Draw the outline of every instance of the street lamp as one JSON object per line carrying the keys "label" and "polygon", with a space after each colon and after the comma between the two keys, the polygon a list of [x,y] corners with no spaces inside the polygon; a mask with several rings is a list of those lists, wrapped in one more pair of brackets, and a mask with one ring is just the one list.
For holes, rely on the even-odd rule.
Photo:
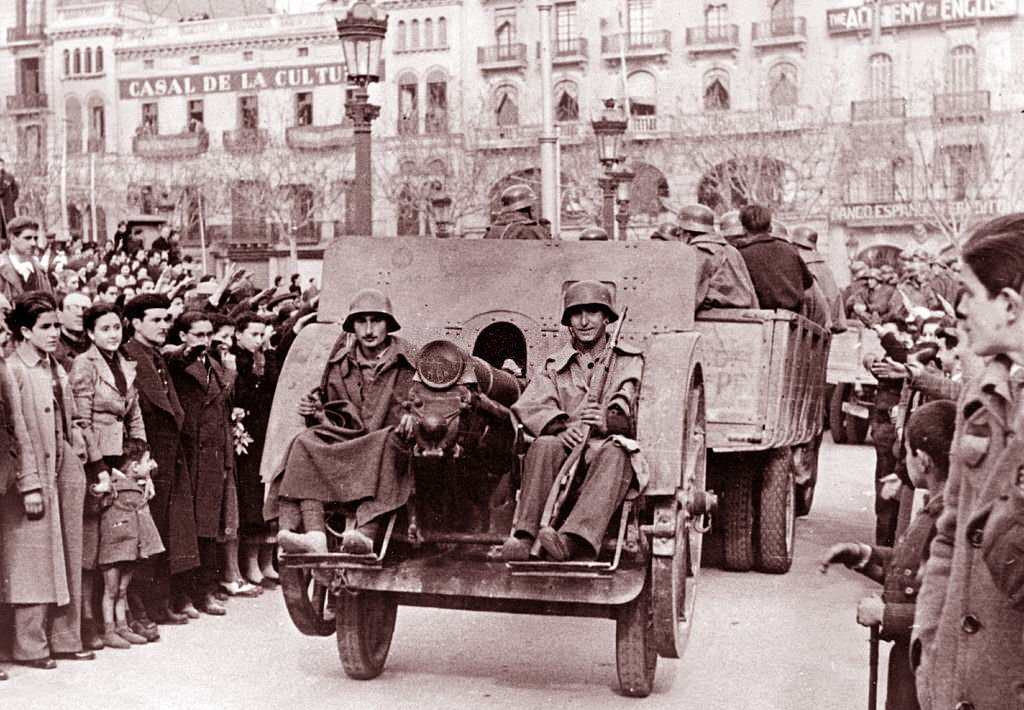
{"label": "street lamp", "polygon": [[628,170],[624,170],[612,174],[617,183],[617,198],[618,212],[616,218],[619,230],[618,235],[619,239],[625,241],[627,238],[627,229],[630,218],[631,184],[635,174]]}
{"label": "street lamp", "polygon": [[433,209],[436,233],[436,238],[448,238],[452,236],[451,231],[453,224],[453,201],[446,193],[440,193],[431,200],[431,205]]}
{"label": "street lamp", "polygon": [[606,171],[610,171],[624,160],[621,152],[622,140],[628,126],[628,122],[622,110],[617,107],[614,99],[605,99],[605,108],[600,119],[592,121],[592,128],[597,140],[598,154],[599,160]]}
{"label": "street lamp", "polygon": [[345,105],[346,115],[353,123],[355,150],[355,178],[350,199],[346,208],[349,231],[362,236],[372,236],[371,124],[379,115],[381,107],[368,103],[367,84],[378,81],[382,46],[387,30],[387,16],[379,17],[375,6],[364,0],[359,0],[349,10],[344,18],[336,19],[337,32],[342,43],[348,82],[355,87]]}
{"label": "street lamp", "polygon": [[[633,174],[626,170],[616,170],[624,161],[622,150],[622,140],[628,126],[628,121],[623,111],[616,104],[615,99],[606,99],[604,103],[605,107],[600,119],[592,121],[592,126],[597,142],[598,158],[605,172],[598,182],[602,193],[602,226],[609,235],[614,235],[616,220],[620,226],[619,237],[625,240],[625,228],[629,218],[628,208],[629,204],[628,185],[622,186],[632,180]],[[620,214],[617,219],[615,212],[617,194],[625,190],[625,197],[618,195]]]}

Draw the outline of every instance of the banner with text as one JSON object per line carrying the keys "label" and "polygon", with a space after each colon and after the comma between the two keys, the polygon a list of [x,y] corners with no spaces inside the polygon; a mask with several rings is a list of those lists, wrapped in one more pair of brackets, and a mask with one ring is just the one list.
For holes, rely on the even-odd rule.
{"label": "banner with text", "polygon": [[1002,199],[983,199],[979,200],[947,201],[926,202],[928,201],[849,205],[838,206],[830,211],[831,222],[844,223],[863,221],[893,221],[922,220],[976,216],[992,216],[1016,211],[1022,207],[1019,201]]}
{"label": "banner with text", "polygon": [[[951,23],[982,19],[1012,17],[1017,15],[1017,0],[909,0],[901,2],[883,2],[878,4],[878,25],[880,30],[944,23]],[[850,32],[870,32],[874,29],[876,4],[872,3],[854,7],[840,8],[827,11],[827,28],[830,35]]]}
{"label": "banner with text", "polygon": [[257,69],[227,72],[201,73],[119,80],[120,99],[139,99],[197,95],[201,94],[257,91],[265,89],[294,89],[330,85],[340,85],[347,82],[344,64],[335,63],[322,65]]}

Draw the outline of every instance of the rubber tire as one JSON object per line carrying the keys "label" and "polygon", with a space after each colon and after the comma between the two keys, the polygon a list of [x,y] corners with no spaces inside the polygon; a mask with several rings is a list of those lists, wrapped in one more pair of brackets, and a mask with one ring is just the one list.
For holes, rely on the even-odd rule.
{"label": "rubber tire", "polygon": [[829,406],[829,428],[834,443],[839,444],[846,444],[848,439],[845,422],[846,416],[842,409],[842,404],[847,400],[850,389],[850,384],[839,383],[834,387]]}
{"label": "rubber tire", "polygon": [[757,533],[758,559],[758,570],[769,573],[782,574],[788,572],[792,565],[795,534],[795,521],[796,515],[791,453],[789,449],[777,449],[770,452],[767,459],[760,488]]}
{"label": "rubber tire", "polygon": [[753,480],[748,466],[744,465],[729,473],[724,485],[719,518],[721,522],[724,544],[723,567],[727,570],[743,572],[752,570],[755,560],[753,541],[754,516],[753,497]]}
{"label": "rubber tire", "polygon": [[370,680],[380,675],[383,670],[390,648],[396,622],[397,604],[389,595],[378,592],[364,591],[353,593],[342,591],[337,597],[337,644],[340,662],[347,677],[358,680]]}
{"label": "rubber tire", "polygon": [[808,516],[812,509],[819,470],[818,461],[823,434],[817,438],[817,446],[811,451],[805,449],[805,454],[809,453],[813,454],[814,459],[811,465],[811,476],[809,481],[804,484],[795,486],[795,512],[797,517],[803,517]]}
{"label": "rubber tire", "polygon": [[288,613],[294,625],[304,635],[318,637],[328,637],[334,633],[336,627],[335,620],[330,618],[324,613],[331,600],[327,588],[314,581],[310,572],[302,568],[284,567],[279,571],[282,591]]}
{"label": "rubber tire", "polygon": [[868,419],[864,419],[853,416],[847,416],[844,424],[847,443],[855,445],[862,445],[866,441],[870,423]]}
{"label": "rubber tire", "polygon": [[616,664],[620,690],[627,697],[647,697],[652,691],[656,672],[658,657],[654,641],[654,624],[651,609],[651,586],[649,578],[640,593],[635,599],[619,608],[616,615]]}

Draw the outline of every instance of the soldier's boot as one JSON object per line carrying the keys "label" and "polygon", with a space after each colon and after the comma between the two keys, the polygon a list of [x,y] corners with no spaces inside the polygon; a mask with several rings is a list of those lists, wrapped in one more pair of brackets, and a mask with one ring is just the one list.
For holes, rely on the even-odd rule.
{"label": "soldier's boot", "polygon": [[504,542],[501,548],[501,559],[507,562],[512,561],[527,561],[529,558],[533,540],[527,537],[518,537],[515,535],[510,535]]}
{"label": "soldier's boot", "polygon": [[351,519],[347,518],[346,523],[346,529],[342,534],[342,542],[341,551],[348,554],[361,555],[373,554],[373,546],[379,529],[378,522],[372,521],[358,527],[354,527],[354,515]]}
{"label": "soldier's boot", "polygon": [[308,553],[323,554],[328,552],[326,535],[325,531],[315,531],[304,533],[300,533],[289,530],[280,530],[277,537],[277,541],[282,551],[291,554],[304,554]]}

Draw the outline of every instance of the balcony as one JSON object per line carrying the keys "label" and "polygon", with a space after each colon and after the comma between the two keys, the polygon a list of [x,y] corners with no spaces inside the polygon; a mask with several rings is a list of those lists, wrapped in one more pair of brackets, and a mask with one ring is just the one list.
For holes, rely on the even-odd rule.
{"label": "balcony", "polygon": [[906,98],[892,98],[877,100],[864,100],[851,102],[851,119],[853,123],[891,120],[896,119],[901,120],[906,118]]}
{"label": "balcony", "polygon": [[471,141],[472,146],[478,150],[497,150],[532,147],[536,146],[541,133],[541,127],[537,125],[531,125],[517,126],[499,126],[477,130]]}
{"label": "balcony", "polygon": [[165,135],[137,133],[132,140],[132,149],[134,154],[144,158],[155,159],[168,159],[192,157],[207,152],[209,145],[209,135],[205,130],[196,132],[186,132]]}
{"label": "balcony", "polygon": [[223,131],[222,139],[224,150],[229,153],[236,154],[248,154],[262,152],[269,143],[269,132],[265,129],[259,129],[244,128],[240,129]]}
{"label": "balcony", "polygon": [[768,107],[753,111],[709,110],[700,114],[679,116],[674,129],[683,137],[694,138],[710,135],[762,135],[792,132],[815,127],[822,127],[829,123],[828,111],[816,112],[813,106],[789,105],[787,106]]}
{"label": "balcony", "polygon": [[7,29],[7,41],[8,45],[21,44],[31,44],[38,43],[44,40],[44,27],[41,23],[40,24],[27,25],[11,27]]}
{"label": "balcony", "polygon": [[[552,61],[553,65],[559,65],[582,64],[587,60],[588,54],[588,44],[586,38],[552,38]],[[537,58],[540,59],[540,44],[538,41],[537,46]]]}
{"label": "balcony", "polygon": [[286,128],[286,143],[292,150],[309,151],[327,151],[343,149],[350,147],[353,141],[353,132],[350,125],[338,124],[311,126],[294,126]]}
{"label": "balcony", "polygon": [[48,95],[44,93],[26,93],[22,94],[8,95],[6,99],[7,112],[14,114],[19,114],[34,113],[48,109]]}
{"label": "balcony", "polygon": [[478,47],[478,65],[482,71],[508,71],[525,70],[527,63],[527,45],[522,43],[514,43],[482,47]]}
{"label": "balcony", "polygon": [[602,57],[608,62],[617,62],[624,56],[635,59],[647,58],[664,60],[671,53],[671,31],[662,31],[638,32],[630,32],[607,35],[602,36]]}
{"label": "balcony", "polygon": [[670,131],[670,122],[666,117],[652,116],[633,116],[628,119],[627,136],[635,140],[643,140],[661,138],[666,136]]}
{"label": "balcony", "polygon": [[777,47],[797,46],[802,48],[806,41],[806,19],[802,17],[783,17],[761,22],[753,23],[752,28],[752,43],[755,48],[762,49]]}
{"label": "balcony", "polygon": [[573,121],[558,121],[555,125],[559,138],[559,142],[563,145],[576,145],[581,144],[586,141],[591,134],[591,128],[590,124],[578,120]]}
{"label": "balcony", "polygon": [[933,108],[934,114],[940,121],[964,121],[981,119],[990,112],[990,91],[972,91],[971,92],[945,93],[935,95]]}
{"label": "balcony", "polygon": [[693,56],[702,54],[725,53],[736,53],[739,49],[739,27],[735,24],[724,24],[686,28],[686,40],[689,54]]}

